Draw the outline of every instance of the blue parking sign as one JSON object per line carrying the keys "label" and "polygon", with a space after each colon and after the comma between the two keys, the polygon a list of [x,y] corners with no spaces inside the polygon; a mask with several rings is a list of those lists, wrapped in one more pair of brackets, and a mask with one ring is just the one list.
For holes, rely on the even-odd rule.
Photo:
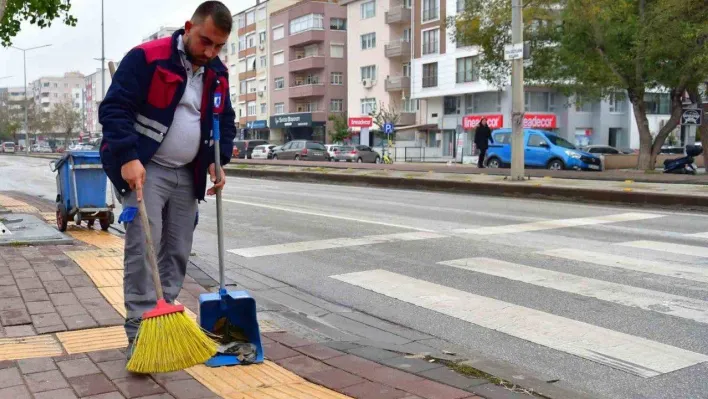
{"label": "blue parking sign", "polygon": [[384,131],[384,133],[388,135],[393,133],[394,131],[394,125],[391,123],[385,123],[383,127]]}

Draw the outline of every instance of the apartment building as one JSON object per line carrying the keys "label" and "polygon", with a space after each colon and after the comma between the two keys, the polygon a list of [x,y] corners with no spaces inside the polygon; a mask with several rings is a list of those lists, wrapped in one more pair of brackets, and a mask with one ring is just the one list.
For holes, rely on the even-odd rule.
{"label": "apartment building", "polygon": [[[9,87],[7,88],[0,88],[0,105],[7,108],[9,116],[13,117],[17,117],[23,121],[25,96],[25,87]],[[28,85],[28,91],[32,93],[32,87]]]}
{"label": "apartment building", "polygon": [[287,141],[295,139],[309,139],[326,142],[329,115],[344,112],[347,108],[347,33],[345,29],[347,25],[347,9],[333,1],[304,0],[271,14],[269,35],[271,42],[269,58],[270,110],[272,114],[270,118],[271,141]]}
{"label": "apartment building", "polygon": [[101,68],[97,68],[95,72],[86,76],[85,80],[84,99],[84,130],[90,134],[102,132],[102,127],[99,122],[98,109],[111,83],[110,71],[106,68],[104,77],[105,81],[105,88],[102,87],[102,83]]}
{"label": "apartment building", "polygon": [[352,140],[357,141],[357,131],[359,143],[370,145],[379,145],[369,130],[381,130],[382,126],[376,126],[369,115],[375,109],[381,107],[391,107],[398,114],[397,129],[403,126],[412,126],[417,124],[417,101],[411,98],[411,74],[412,0],[346,0],[341,4],[347,7],[347,16],[348,55],[347,64],[348,98],[348,112],[350,129],[355,133]]}
{"label": "apartment building", "polygon": [[60,77],[42,77],[32,82],[33,94],[35,104],[40,107],[43,111],[48,112],[56,105],[63,102],[70,102],[75,105],[76,100],[81,100],[81,93],[73,89],[83,89],[85,84],[84,80],[85,76],[79,72],[68,72]]}
{"label": "apartment building", "polygon": [[162,38],[171,36],[177,30],[181,29],[181,27],[161,27],[157,31],[149,35],[144,37],[142,41],[143,43],[154,40]]}

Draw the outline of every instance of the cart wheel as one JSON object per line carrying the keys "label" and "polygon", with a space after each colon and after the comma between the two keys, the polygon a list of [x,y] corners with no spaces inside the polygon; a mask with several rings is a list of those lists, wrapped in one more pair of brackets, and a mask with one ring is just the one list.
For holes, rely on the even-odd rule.
{"label": "cart wheel", "polygon": [[62,204],[58,204],[56,214],[56,221],[59,231],[63,232],[67,230],[68,222],[68,217],[65,206]]}
{"label": "cart wheel", "polygon": [[115,219],[114,214],[115,213],[111,212],[109,214],[109,224],[111,224],[115,223]]}
{"label": "cart wheel", "polygon": [[112,223],[111,222],[110,217],[108,218],[104,218],[99,220],[100,225],[102,230],[105,231],[107,231]]}
{"label": "cart wheel", "polygon": [[88,229],[89,228],[92,228],[94,225],[95,219],[91,218],[86,220]]}

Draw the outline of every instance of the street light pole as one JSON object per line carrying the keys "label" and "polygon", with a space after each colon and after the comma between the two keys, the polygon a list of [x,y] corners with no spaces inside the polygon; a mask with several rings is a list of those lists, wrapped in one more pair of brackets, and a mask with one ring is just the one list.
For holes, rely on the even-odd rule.
{"label": "street light pole", "polygon": [[[511,180],[524,180],[524,145],[523,141],[524,135],[523,121],[525,108],[524,99],[523,70],[523,57],[516,57],[512,62],[512,146],[511,169]],[[523,46],[523,17],[522,12],[523,0],[512,0],[512,44],[515,46]]]}
{"label": "street light pole", "polygon": [[26,61],[26,52],[32,50],[41,48],[51,46],[50,44],[43,45],[24,49],[14,46],[10,46],[23,52],[23,58],[24,80],[24,89],[25,93],[24,95],[25,99],[24,112],[24,127],[26,139],[26,152],[29,156],[30,150],[30,138],[28,128],[28,109],[29,105],[27,87]]}
{"label": "street light pole", "polygon": [[102,87],[101,100],[105,94],[105,51],[104,28],[104,0],[101,0],[101,24],[102,46],[102,55],[101,59],[102,65],[101,72],[102,70]]}

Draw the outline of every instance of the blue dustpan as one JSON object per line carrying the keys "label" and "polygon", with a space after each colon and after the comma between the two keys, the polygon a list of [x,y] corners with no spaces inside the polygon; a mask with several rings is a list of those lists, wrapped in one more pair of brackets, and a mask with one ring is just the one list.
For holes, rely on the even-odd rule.
{"label": "blue dustpan", "polygon": [[[208,293],[199,295],[199,314],[200,326],[207,331],[217,334],[225,332],[227,323],[230,328],[236,328],[245,341],[256,346],[256,357],[249,363],[263,363],[264,357],[257,317],[255,300],[245,291],[227,291],[225,287],[224,266],[223,225],[221,189],[216,191],[218,252],[220,281],[220,288],[218,293]],[[217,89],[214,100],[213,138],[215,149],[216,180],[221,182],[220,142],[219,123],[218,115],[223,107],[221,94]],[[218,353],[204,364],[210,367],[218,367],[242,364],[235,354]]]}

